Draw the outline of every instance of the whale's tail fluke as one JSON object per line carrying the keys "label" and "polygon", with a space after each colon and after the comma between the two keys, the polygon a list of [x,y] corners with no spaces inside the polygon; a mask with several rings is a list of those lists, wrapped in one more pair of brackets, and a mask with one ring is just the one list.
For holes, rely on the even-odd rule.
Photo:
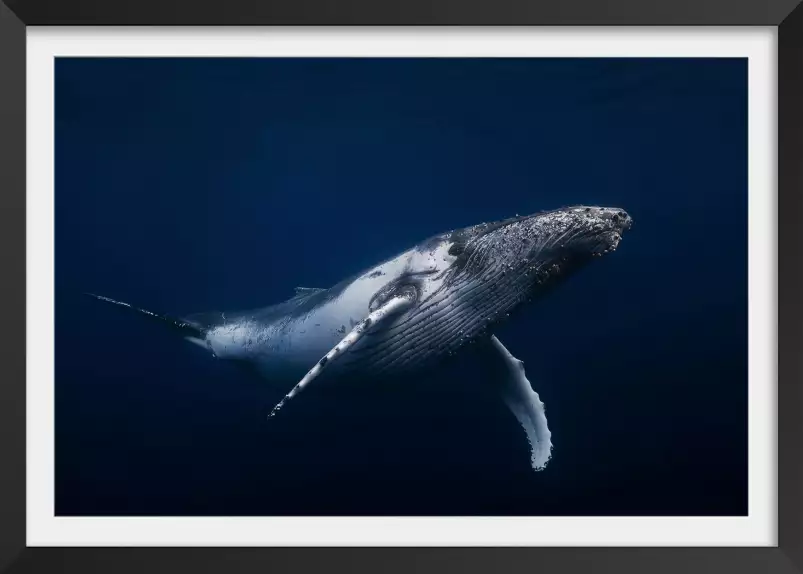
{"label": "whale's tail fluke", "polygon": [[156,313],[130,305],[130,304],[92,293],[86,293],[84,294],[96,300],[116,305],[125,308],[143,316],[147,317],[167,326],[186,338],[195,341],[202,341],[206,336],[207,328],[200,324],[193,322]]}

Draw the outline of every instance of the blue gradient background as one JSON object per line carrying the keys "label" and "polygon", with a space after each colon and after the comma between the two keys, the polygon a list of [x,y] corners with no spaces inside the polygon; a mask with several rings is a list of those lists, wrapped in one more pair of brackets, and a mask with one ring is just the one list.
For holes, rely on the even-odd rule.
{"label": "blue gradient background", "polygon": [[[56,66],[56,514],[389,514],[658,515],[745,514],[747,509],[747,89],[746,60],[346,60],[218,60],[58,59]],[[470,372],[416,378],[402,386],[321,388],[302,397],[290,415],[266,422],[267,411],[288,391],[247,375],[152,324],[80,296],[93,291],[164,313],[253,308],[287,299],[295,286],[325,287],[438,231],[581,202],[623,207],[636,221],[617,252],[591,266],[502,329],[498,336],[522,360],[546,407],[555,447],[547,471],[532,473],[525,438],[515,420]]]}

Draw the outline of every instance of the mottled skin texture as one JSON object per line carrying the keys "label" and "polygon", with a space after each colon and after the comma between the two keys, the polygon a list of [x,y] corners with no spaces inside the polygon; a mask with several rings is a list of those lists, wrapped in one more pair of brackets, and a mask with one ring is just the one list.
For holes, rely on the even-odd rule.
{"label": "mottled skin texture", "polygon": [[254,366],[268,380],[283,384],[297,381],[367,315],[394,296],[405,295],[412,299],[412,306],[375,326],[347,352],[327,364],[323,376],[368,376],[405,374],[428,366],[438,359],[457,352],[472,341],[486,341],[495,326],[528,301],[539,297],[596,257],[616,249],[623,232],[631,226],[631,218],[621,209],[578,206],[459,229],[439,234],[400,254],[328,289],[303,290],[292,300],[259,310],[233,313],[210,313],[185,317],[181,320],[198,330],[198,336],[186,337],[212,351],[218,358],[244,361]]}

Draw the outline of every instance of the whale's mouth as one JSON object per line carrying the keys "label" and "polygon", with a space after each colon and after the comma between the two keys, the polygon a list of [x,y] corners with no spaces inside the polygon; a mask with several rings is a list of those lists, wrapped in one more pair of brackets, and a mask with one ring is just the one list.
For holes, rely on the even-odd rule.
{"label": "whale's mouth", "polygon": [[616,231],[613,231],[602,234],[599,238],[591,247],[590,251],[593,256],[599,256],[611,253],[616,250],[622,240],[622,236],[621,232]]}

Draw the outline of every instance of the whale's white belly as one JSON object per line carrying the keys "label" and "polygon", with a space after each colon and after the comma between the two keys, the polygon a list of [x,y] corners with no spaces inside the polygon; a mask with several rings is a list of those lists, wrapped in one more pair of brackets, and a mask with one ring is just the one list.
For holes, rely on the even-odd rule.
{"label": "whale's white belly", "polygon": [[[281,318],[266,324],[257,320],[241,320],[216,327],[209,331],[203,344],[211,349],[219,358],[238,359],[252,362],[265,378],[297,377],[302,375],[336,345],[354,326],[368,315],[371,299],[381,288],[402,274],[410,258],[410,251],[405,253],[368,270],[350,284],[336,297],[305,315],[288,319]],[[350,360],[345,360],[341,366],[348,367]],[[365,341],[355,344],[356,350]]]}

